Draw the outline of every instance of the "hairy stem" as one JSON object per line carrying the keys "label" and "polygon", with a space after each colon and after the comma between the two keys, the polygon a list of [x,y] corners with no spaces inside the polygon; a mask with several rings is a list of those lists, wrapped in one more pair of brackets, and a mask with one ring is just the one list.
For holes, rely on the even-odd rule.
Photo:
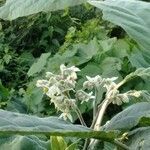
{"label": "hairy stem", "polygon": [[99,112],[97,113],[99,114],[96,121],[94,128],[94,130],[99,130],[103,119],[103,117],[108,105],[109,105],[109,99],[105,99],[107,100],[104,100],[104,102]]}
{"label": "hairy stem", "polygon": [[115,144],[121,148],[125,150],[131,150],[128,146],[119,141],[120,140],[115,139],[114,141],[114,145]]}
{"label": "hairy stem", "polygon": [[93,121],[95,119],[97,110],[96,99],[97,101],[97,89],[95,87],[95,99],[93,101]]}
{"label": "hairy stem", "polygon": [[87,126],[84,120],[80,111],[78,107],[76,105],[75,111],[80,121],[83,126]]}

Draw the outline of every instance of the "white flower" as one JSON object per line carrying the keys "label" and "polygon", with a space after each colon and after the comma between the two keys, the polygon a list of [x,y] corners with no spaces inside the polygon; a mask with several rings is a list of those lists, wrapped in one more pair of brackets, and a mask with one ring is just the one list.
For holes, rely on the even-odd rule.
{"label": "white flower", "polygon": [[69,119],[72,123],[73,121],[73,119],[70,113],[65,112],[63,113],[59,116],[60,120],[62,118],[65,120]]}
{"label": "white flower", "polygon": [[74,66],[73,66],[69,68],[67,68],[63,63],[60,67],[61,74],[66,77],[70,76],[68,77],[73,79],[71,80],[76,80],[77,78],[76,72],[80,71],[80,69]]}
{"label": "white flower", "polygon": [[46,72],[46,76],[44,77],[49,78],[56,76],[54,74],[50,72]]}
{"label": "white flower", "polygon": [[83,84],[83,88],[86,89],[92,90],[94,87],[97,87],[101,85],[103,81],[102,77],[98,75],[94,77],[93,78],[88,76],[86,76],[86,77],[88,81],[85,81]]}
{"label": "white flower", "polygon": [[51,98],[55,96],[57,96],[61,94],[61,90],[54,84],[53,86],[49,87],[47,93],[46,91],[46,95],[50,97]]}
{"label": "white flower", "polygon": [[123,102],[126,103],[130,102],[129,101],[128,95],[125,93],[126,94],[121,94],[122,98],[121,96]]}
{"label": "white flower", "polygon": [[137,98],[141,96],[142,92],[143,91],[139,91],[133,90],[134,91],[130,91],[128,92],[130,96],[133,96]]}
{"label": "white flower", "polygon": [[122,105],[122,103],[123,103],[121,98],[117,97],[115,97],[112,102],[113,104]]}
{"label": "white flower", "polygon": [[87,102],[91,99],[95,99],[95,96],[93,96],[93,92],[87,93],[82,90],[78,90],[76,93],[76,96],[78,100],[82,101],[81,103],[85,102],[84,101]]}
{"label": "white flower", "polygon": [[41,87],[44,88],[49,86],[49,81],[45,80],[38,80],[36,84],[37,87]]}
{"label": "white flower", "polygon": [[116,94],[116,96],[114,96],[112,103],[114,104],[121,105],[123,103],[128,103],[129,101],[129,99],[127,93],[123,93],[125,94]]}
{"label": "white flower", "polygon": [[104,82],[103,88],[104,86],[107,90],[108,91],[113,90],[117,85],[114,81],[119,77],[114,77],[112,78],[108,78],[104,79],[103,84]]}

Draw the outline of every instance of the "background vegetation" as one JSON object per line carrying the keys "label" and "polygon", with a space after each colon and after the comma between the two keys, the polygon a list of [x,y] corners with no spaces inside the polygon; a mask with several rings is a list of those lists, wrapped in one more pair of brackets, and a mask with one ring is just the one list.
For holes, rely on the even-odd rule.
{"label": "background vegetation", "polygon": [[[127,34],[120,24],[115,25],[115,21],[109,22],[102,19],[102,12],[97,8],[87,3],[84,4],[58,11],[46,13],[42,12],[26,17],[18,18],[12,21],[0,20],[0,108],[6,110],[19,113],[36,115],[40,117],[54,116],[58,116],[60,112],[57,112],[52,104],[50,104],[49,100],[40,89],[35,86],[37,80],[45,76],[45,71],[58,72],[59,66],[63,63],[69,65],[69,66],[74,65],[80,68],[81,72],[78,73],[79,77],[77,85],[77,89],[81,88],[82,84],[86,80],[86,75],[93,76],[98,74],[104,77],[119,77],[117,82],[121,81],[125,76],[139,68],[143,67],[146,68],[150,66],[150,52],[140,48],[142,42],[137,44],[137,39],[132,38],[134,34]],[[130,90],[148,90],[142,98],[133,98],[129,103],[119,106],[111,104],[108,108],[105,116],[103,124],[117,114],[129,106],[135,103],[149,101],[150,81],[146,78],[137,77],[119,89],[123,92]],[[91,103],[83,103],[80,107],[88,127],[90,125],[92,116],[91,114],[92,108]],[[28,138],[28,142],[34,139],[38,143],[42,143],[43,147],[48,147],[46,141],[47,137],[42,137],[43,143],[39,139],[34,136],[25,137],[17,136],[14,138]],[[101,145],[101,149],[113,149],[114,146],[106,142]],[[77,139],[66,139],[68,145]],[[101,101],[104,95],[104,91],[101,91],[99,96]],[[83,145],[83,141],[80,141],[78,147],[80,150]],[[79,119],[75,119],[73,123],[79,123]],[[111,20],[108,16],[104,16],[107,20]],[[144,46],[149,44],[143,42]],[[0,140],[0,145],[4,145],[2,143]]]}

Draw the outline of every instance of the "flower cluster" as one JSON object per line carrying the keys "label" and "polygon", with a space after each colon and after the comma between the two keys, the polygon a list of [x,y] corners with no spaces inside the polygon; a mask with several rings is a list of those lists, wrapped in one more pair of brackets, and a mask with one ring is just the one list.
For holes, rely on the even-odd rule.
{"label": "flower cluster", "polygon": [[[128,103],[129,101],[129,97],[132,96],[137,97],[141,96],[141,92],[139,91],[134,91],[128,92],[121,94],[123,93],[119,93],[119,91],[117,87],[117,85],[114,81],[118,78],[117,77],[109,78],[102,78],[102,77],[98,75],[94,77],[93,78],[88,76],[87,77],[87,82],[86,80],[83,84],[83,89],[93,90],[94,88],[98,88],[100,86],[104,87],[104,89],[105,87],[107,91],[106,94],[106,98],[110,99],[110,103],[111,102],[114,104],[121,105],[123,103]],[[86,95],[89,96],[91,95]]]}
{"label": "flower cluster", "polygon": [[68,68],[64,65],[62,64],[60,67],[60,73],[61,74],[57,75],[50,72],[47,72],[46,75],[47,80],[38,80],[36,84],[37,87],[41,87],[46,95],[51,98],[51,102],[54,103],[55,106],[57,110],[62,111],[64,115],[69,114],[70,108],[75,106],[75,99],[72,99],[69,95],[69,91],[74,90],[76,82],[77,76],[76,72],[80,71],[79,69],[74,66]]}
{"label": "flower cluster", "polygon": [[[38,80],[36,85],[37,87],[41,87],[46,95],[51,98],[50,99],[51,103],[54,103],[56,109],[62,112],[61,116],[65,118],[65,120],[67,116],[70,120],[70,110],[76,108],[76,100],[78,100],[82,102],[80,103],[87,102],[90,100],[96,100],[96,98],[93,94],[93,91],[97,92],[96,91],[95,89],[99,88],[100,86],[105,88],[106,90],[106,94],[105,98],[110,100],[110,104],[111,102],[114,104],[120,105],[123,103],[128,103],[129,101],[129,96],[140,97],[141,93],[137,91],[131,91],[124,93],[120,93],[118,89],[118,85],[114,82],[117,78],[118,77],[108,78],[102,78],[102,77],[98,75],[94,77],[92,77],[86,76],[87,80],[83,84],[83,89],[76,91],[75,88],[77,77],[77,72],[81,70],[78,68],[74,66],[70,67],[66,67],[63,63],[60,67],[60,74],[54,74],[51,72],[47,72],[46,75],[46,79],[44,80]],[[70,95],[70,91],[73,91],[75,95],[74,94],[73,99]],[[85,92],[85,90],[92,91],[89,93]]]}

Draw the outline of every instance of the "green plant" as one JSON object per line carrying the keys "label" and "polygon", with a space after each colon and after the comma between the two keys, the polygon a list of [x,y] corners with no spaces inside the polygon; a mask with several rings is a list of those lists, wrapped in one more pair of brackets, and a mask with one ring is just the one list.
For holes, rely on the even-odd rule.
{"label": "green plant", "polygon": [[[12,27],[7,29],[8,25],[2,22],[2,27],[6,25],[6,30],[2,31],[3,35],[1,41],[4,41],[1,48],[3,69],[10,69],[9,65],[11,61],[17,60],[20,66],[20,59],[30,57],[30,63],[27,59],[22,62],[24,67],[15,67],[22,72],[16,76],[15,70],[15,77],[18,77],[14,84],[7,86],[5,77],[1,79],[5,86],[12,87],[22,87],[16,95],[17,99],[11,101],[9,91],[2,86],[0,90],[1,94],[1,104],[7,105],[4,108],[10,110],[14,107],[18,111],[32,113],[42,116],[51,115],[53,111],[52,105],[49,108],[49,99],[45,97],[42,102],[43,93],[33,86],[36,80],[43,77],[45,72],[50,71],[55,74],[49,73],[50,77],[46,80],[39,81],[38,86],[43,87],[45,92],[50,98],[59,111],[54,114],[60,115],[60,111],[63,112],[62,116],[66,119],[67,116],[72,122],[78,122],[77,115],[84,126],[85,123],[95,129],[93,130],[80,126],[79,132],[75,125],[70,125],[66,127],[66,122],[61,122],[67,130],[59,128],[59,119],[46,118],[53,128],[52,122],[57,122],[55,132],[47,127],[43,119],[31,117],[24,115],[13,113],[13,117],[6,111],[1,113],[2,122],[0,132],[5,136],[7,132],[8,137],[1,136],[1,140],[6,142],[1,144],[2,149],[7,149],[10,142],[14,149],[20,148],[21,149],[26,148],[26,145],[33,146],[32,149],[50,149],[49,135],[55,135],[51,139],[51,145],[52,149],[60,149],[61,146],[64,149],[70,148],[66,146],[72,143],[74,149],[83,145],[83,141],[79,139],[74,143],[74,139],[64,139],[56,136],[71,136],[81,138],[96,138],[91,140],[86,140],[84,148],[88,145],[90,149],[96,149],[96,145],[100,149],[113,149],[117,147],[119,149],[148,149],[149,145],[148,141],[149,125],[149,67],[149,32],[149,3],[135,0],[129,1],[122,0],[120,1],[109,0],[103,1],[79,0],[75,2],[66,0],[62,2],[58,1],[57,2],[49,0],[47,1],[39,0],[33,3],[32,0],[25,1],[23,6],[18,0],[7,0],[0,9],[0,17],[4,19],[11,20],[43,11],[45,12],[58,10],[86,2],[101,9],[103,13],[103,18],[123,28],[128,34],[130,38],[124,33],[114,38],[114,32],[121,30],[121,29],[107,22],[103,22],[99,17],[94,14],[96,18],[86,21],[76,18],[72,18],[67,8],[61,18],[58,14],[50,21],[51,13],[46,14],[46,20],[43,14],[38,14],[39,20],[31,16],[27,19],[31,20],[31,25],[27,22],[28,32],[26,27],[19,36],[21,40],[15,40],[17,39],[14,35],[7,39]],[[76,73],[72,70],[78,68],[68,68],[61,66],[61,74],[57,75],[59,67],[63,62],[69,66],[76,65],[82,70],[78,73],[79,77],[76,81]],[[3,117],[5,113],[10,118],[21,120],[22,124],[12,121],[18,125],[16,129],[13,124],[7,122]],[[36,36],[26,36],[34,32],[38,25],[42,25],[36,37],[31,43],[28,39]],[[60,22],[60,17],[67,25],[63,29],[59,26]],[[34,124],[30,122],[31,119],[41,125],[38,129],[34,128]],[[23,54],[19,60],[17,55],[21,53],[14,50],[15,49],[20,50],[20,43],[22,46],[21,50]],[[26,81],[26,75],[27,69],[30,79],[34,78],[34,81]],[[61,78],[65,69],[68,72],[66,77]],[[118,78],[114,83],[112,76],[117,76]],[[99,10],[86,4],[85,7],[94,9]],[[10,134],[21,134],[21,136],[10,136]],[[52,42],[53,47],[48,45],[47,41]],[[116,108],[124,110],[119,114]],[[36,136],[24,136],[27,134],[36,134]],[[39,57],[36,63],[34,58]],[[65,103],[56,103],[57,100]],[[90,114],[91,108],[93,111],[93,115]],[[23,77],[20,79],[20,74],[22,75],[23,70]],[[90,115],[89,120],[85,115]],[[23,7],[26,5],[30,5],[30,7]],[[26,22],[26,19],[19,22]],[[19,27],[14,28],[15,32]],[[45,29],[45,19],[47,26]],[[86,79],[86,75],[91,76]],[[60,89],[58,88],[63,88],[63,93]],[[57,24],[56,26],[48,23]],[[38,135],[43,133],[45,136]],[[110,114],[108,110],[112,109]],[[120,106],[112,105],[113,103]],[[28,50],[32,49],[32,53]],[[5,71],[4,74],[9,75]],[[52,77],[55,82],[52,82]],[[12,144],[17,141],[17,144]],[[70,77],[73,77],[72,81]]]}

